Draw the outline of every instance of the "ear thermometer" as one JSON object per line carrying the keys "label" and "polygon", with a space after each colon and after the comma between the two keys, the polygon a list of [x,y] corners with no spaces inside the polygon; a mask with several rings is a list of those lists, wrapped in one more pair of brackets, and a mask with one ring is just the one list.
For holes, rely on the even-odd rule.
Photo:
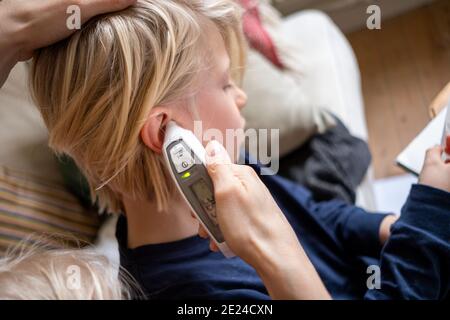
{"label": "ear thermometer", "polygon": [[235,256],[226,243],[217,221],[213,183],[207,172],[205,161],[206,151],[201,143],[192,132],[180,127],[172,121],[167,124],[163,149],[163,153],[170,173],[178,189],[201,224],[217,245],[220,251],[228,258]]}

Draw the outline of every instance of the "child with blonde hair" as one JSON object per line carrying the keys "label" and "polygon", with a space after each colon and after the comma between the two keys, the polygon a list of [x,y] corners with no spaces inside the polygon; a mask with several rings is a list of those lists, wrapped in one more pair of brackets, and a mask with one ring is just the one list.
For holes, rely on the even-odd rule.
{"label": "child with blonde hair", "polygon": [[[136,279],[149,299],[215,298],[222,299],[267,299],[276,296],[265,287],[260,277],[265,273],[250,267],[250,260],[238,258],[226,259],[204,240],[197,236],[199,225],[171,182],[161,153],[166,125],[170,120],[192,131],[195,120],[201,120],[203,129],[233,130],[242,129],[246,123],[239,112],[246,104],[246,95],[239,87],[245,63],[245,45],[241,29],[241,10],[233,0],[138,0],[136,4],[121,12],[103,15],[90,21],[70,38],[35,53],[31,75],[31,89],[49,132],[49,144],[57,153],[71,156],[87,178],[93,199],[97,200],[101,209],[121,214],[116,231],[121,257],[121,264]],[[425,202],[428,215],[448,226],[448,192],[423,185],[414,186],[402,216],[390,231],[395,218],[382,213],[368,213],[364,210],[338,201],[315,203],[306,189],[278,176],[260,177],[271,193],[262,193],[249,209],[263,213],[267,208],[264,204],[273,196],[281,212],[278,221],[287,221],[304,249],[308,264],[300,266],[292,263],[294,258],[287,247],[260,251],[250,238],[246,251],[263,258],[261,265],[268,270],[305,274],[306,269],[315,271],[332,298],[347,299],[418,298],[443,297],[449,289],[445,259],[434,259],[443,269],[429,269],[425,287],[416,283],[418,266],[426,266],[430,258],[427,253],[411,247],[415,240],[432,246],[437,257],[447,254],[449,246],[435,240],[445,238],[445,229],[429,237],[426,224],[412,226],[413,217],[419,215]],[[367,289],[367,267],[382,264],[384,272],[380,292]],[[267,239],[277,238],[273,227],[254,231]],[[279,280],[295,291],[303,291],[286,280],[297,277],[280,276]],[[242,236],[249,230],[239,226],[233,231]],[[236,162],[237,154],[230,151],[231,161]]]}

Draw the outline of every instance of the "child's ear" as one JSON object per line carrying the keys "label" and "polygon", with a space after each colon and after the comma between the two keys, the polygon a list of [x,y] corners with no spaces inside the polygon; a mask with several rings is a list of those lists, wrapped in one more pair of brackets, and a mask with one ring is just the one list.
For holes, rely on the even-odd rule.
{"label": "child's ear", "polygon": [[169,122],[170,118],[170,114],[168,108],[156,106],[152,108],[149,116],[141,130],[140,134],[141,138],[145,145],[158,154],[162,154],[162,148],[164,140],[165,126]]}

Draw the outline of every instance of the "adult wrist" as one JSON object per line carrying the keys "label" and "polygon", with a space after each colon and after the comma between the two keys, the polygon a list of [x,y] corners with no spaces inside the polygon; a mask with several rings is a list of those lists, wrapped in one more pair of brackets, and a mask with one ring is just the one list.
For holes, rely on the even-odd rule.
{"label": "adult wrist", "polygon": [[0,1],[0,21],[2,21],[2,25],[0,28],[0,87],[2,86],[12,68],[19,61],[19,57],[21,48],[21,35],[18,23],[11,21],[11,18],[7,13],[8,8],[3,8]]}
{"label": "adult wrist", "polygon": [[325,300],[331,298],[328,292],[314,267],[305,254],[300,254],[278,262],[275,267],[273,264],[270,268],[263,268],[257,271],[266,287],[266,288],[272,299],[294,300]]}
{"label": "adult wrist", "polygon": [[6,80],[10,72],[17,62],[17,57],[16,52],[15,52],[6,45],[0,44],[0,89]]}
{"label": "adult wrist", "polygon": [[23,36],[23,32],[21,30],[21,19],[17,18],[18,10],[10,7],[9,2],[4,3],[0,2],[0,20],[2,23],[0,26],[0,48],[2,51],[2,53],[7,53],[9,60],[16,62],[19,60],[16,58],[21,49]]}
{"label": "adult wrist", "polygon": [[253,266],[261,278],[272,299],[330,299],[330,296],[315,269],[303,249],[299,244],[298,248],[289,248],[284,247],[280,250],[259,250],[258,261],[253,264]]}

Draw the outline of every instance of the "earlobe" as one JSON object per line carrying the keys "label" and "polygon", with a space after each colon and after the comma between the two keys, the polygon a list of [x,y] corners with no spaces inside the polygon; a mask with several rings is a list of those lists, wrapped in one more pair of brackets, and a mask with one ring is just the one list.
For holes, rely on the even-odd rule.
{"label": "earlobe", "polygon": [[151,112],[147,120],[142,128],[140,133],[142,141],[145,145],[156,153],[161,154],[164,140],[164,130],[169,118],[168,114],[165,112],[160,110],[158,111],[158,107],[154,107]]}

